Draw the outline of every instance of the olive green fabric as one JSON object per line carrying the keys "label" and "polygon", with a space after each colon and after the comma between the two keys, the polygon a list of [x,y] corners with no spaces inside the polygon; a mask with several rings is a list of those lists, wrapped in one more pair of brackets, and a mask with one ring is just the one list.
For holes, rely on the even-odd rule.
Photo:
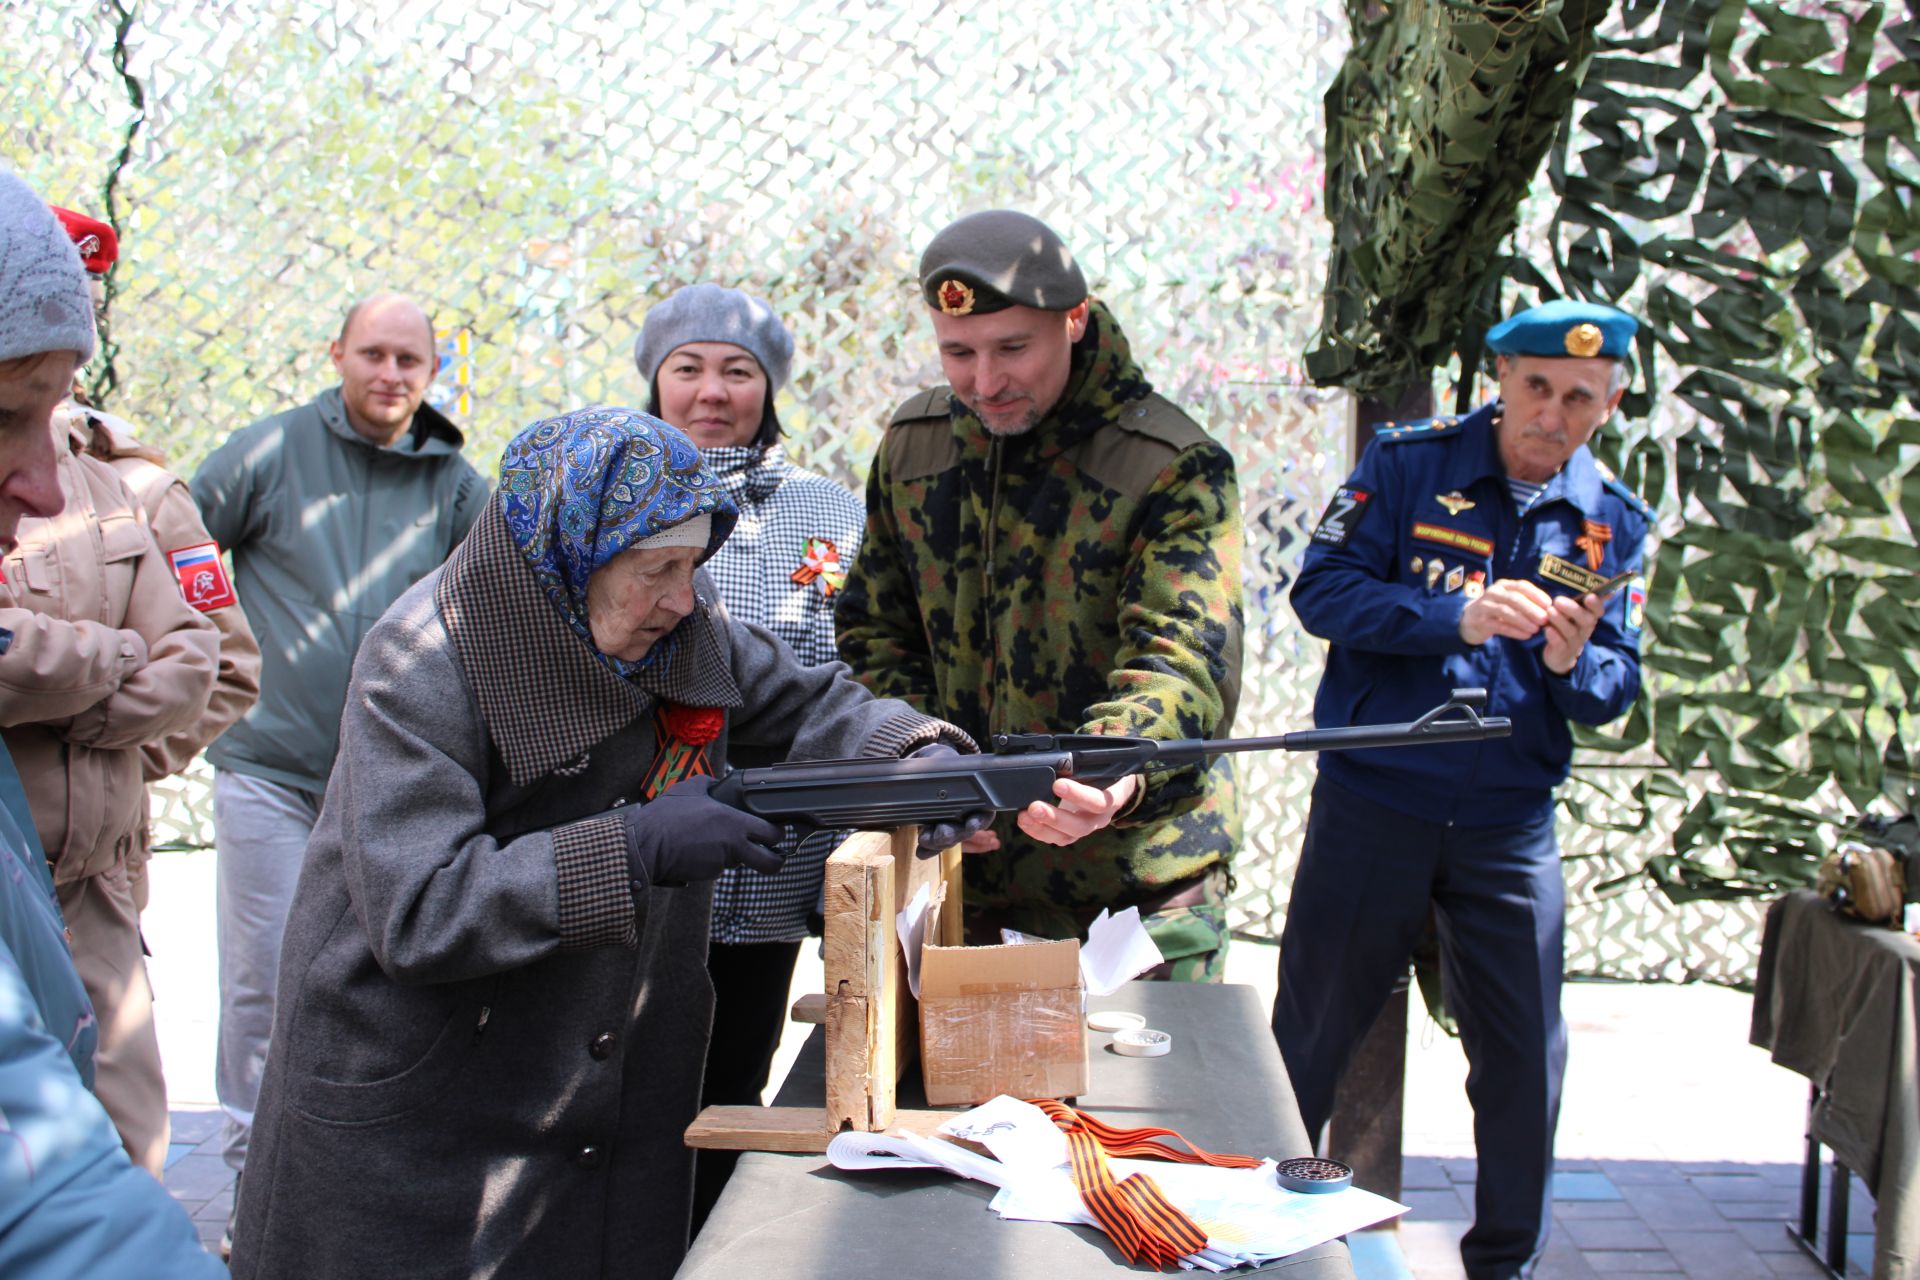
{"label": "olive green fabric", "polygon": [[[996,438],[943,388],[910,399],[886,432],[867,484],[867,539],[837,612],[841,655],[868,686],[965,727],[982,743],[998,732],[1111,732],[1165,739],[1215,736],[1226,731],[1237,696],[1241,625],[1240,495],[1232,457],[1178,409],[1151,391],[1110,311],[1096,301],[1060,403],[1025,435]],[[965,862],[967,901],[1003,925],[1046,937],[1074,936],[1078,909],[1131,906],[1230,858],[1241,836],[1241,808],[1230,760],[1147,776],[1140,801],[1110,828],[1063,849],[1031,841],[1005,816],[996,825],[1003,849]]]}

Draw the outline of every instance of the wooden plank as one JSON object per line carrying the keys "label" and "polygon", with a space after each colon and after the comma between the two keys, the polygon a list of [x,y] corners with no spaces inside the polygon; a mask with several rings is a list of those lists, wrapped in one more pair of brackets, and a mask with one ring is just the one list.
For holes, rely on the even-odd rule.
{"label": "wooden plank", "polygon": [[881,1129],[892,1120],[897,1079],[893,1007],[884,1002],[898,948],[893,919],[896,895],[893,838],[886,832],[855,833],[828,857],[825,888],[826,1064],[826,1107],[829,1131],[847,1125],[863,1130]]}
{"label": "wooden plank", "polygon": [[801,996],[791,1005],[789,1016],[791,1021],[804,1024],[824,1025],[827,1017],[828,997],[823,993],[810,993]]}
{"label": "wooden plank", "polygon": [[[835,1132],[828,1128],[826,1110],[813,1108],[726,1106],[705,1108],[685,1132],[686,1146],[702,1149],[796,1153],[823,1153]],[[886,1132],[928,1135],[955,1115],[956,1111],[900,1110]]]}

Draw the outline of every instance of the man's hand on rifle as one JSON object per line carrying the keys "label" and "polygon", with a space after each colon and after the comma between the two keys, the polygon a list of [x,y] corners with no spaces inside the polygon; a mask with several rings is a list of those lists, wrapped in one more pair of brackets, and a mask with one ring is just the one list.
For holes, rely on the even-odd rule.
{"label": "man's hand on rifle", "polygon": [[1110,824],[1116,816],[1131,804],[1140,782],[1138,775],[1129,774],[1101,790],[1067,778],[1058,779],[1053,786],[1057,804],[1033,803],[1019,814],[1017,825],[1032,838],[1052,845],[1068,845]]}

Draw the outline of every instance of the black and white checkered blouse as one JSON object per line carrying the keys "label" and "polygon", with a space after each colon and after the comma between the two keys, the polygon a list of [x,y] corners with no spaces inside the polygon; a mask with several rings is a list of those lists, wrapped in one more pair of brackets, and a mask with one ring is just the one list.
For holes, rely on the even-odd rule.
{"label": "black and white checkered blouse", "polygon": [[[813,665],[838,659],[832,617],[841,579],[830,571],[802,584],[793,580],[807,558],[810,538],[830,542],[842,575],[851,565],[866,526],[862,500],[835,481],[793,465],[777,442],[763,449],[746,446],[709,448],[702,455],[741,509],[734,532],[706,564],[729,611],[737,618],[767,627],[788,644],[803,663]],[[741,867],[725,871],[715,886],[711,937],[725,944],[799,941],[807,935],[807,916],[817,908],[825,859],[844,833],[818,832],[801,841],[791,828],[781,844],[788,856],[781,870],[771,877]],[[813,558],[817,566],[826,560],[816,543]]]}

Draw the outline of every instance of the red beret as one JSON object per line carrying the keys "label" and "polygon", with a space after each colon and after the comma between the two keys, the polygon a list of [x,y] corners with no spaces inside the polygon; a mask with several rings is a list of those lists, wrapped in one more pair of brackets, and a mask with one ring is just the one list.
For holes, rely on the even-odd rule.
{"label": "red beret", "polygon": [[118,246],[116,233],[110,224],[57,206],[49,206],[77,248],[86,270],[93,275],[103,275],[111,268],[117,257]]}

